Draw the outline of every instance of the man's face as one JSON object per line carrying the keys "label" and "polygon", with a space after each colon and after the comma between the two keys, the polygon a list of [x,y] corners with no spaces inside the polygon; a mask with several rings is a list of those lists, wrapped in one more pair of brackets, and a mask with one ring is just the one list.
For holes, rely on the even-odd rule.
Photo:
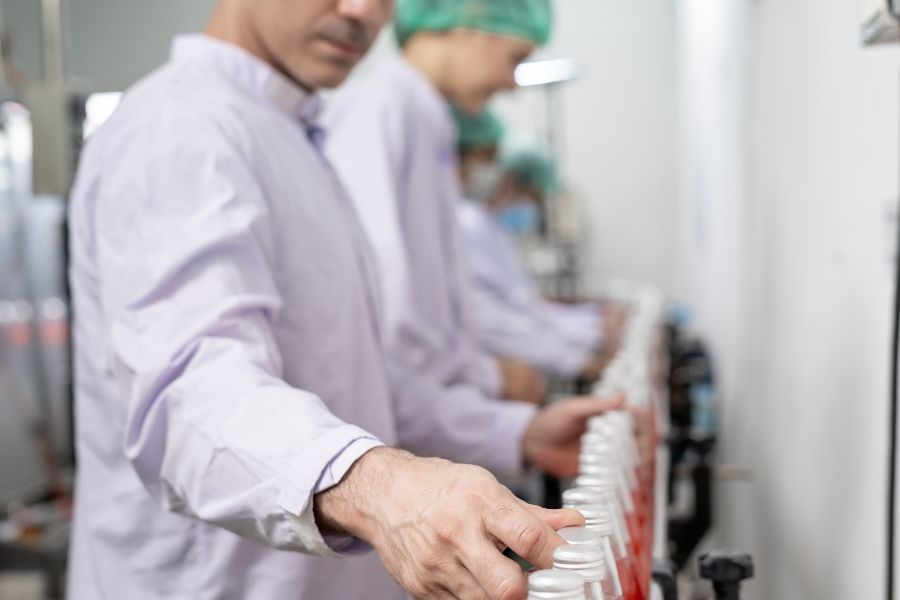
{"label": "man's face", "polygon": [[515,69],[536,49],[536,44],[525,40],[466,29],[457,29],[448,33],[451,38],[451,59],[449,65],[449,89],[450,99],[462,110],[472,115],[477,114],[483,110],[492,96],[501,91],[515,89]]}
{"label": "man's face", "polygon": [[339,86],[372,45],[381,29],[393,14],[394,0],[241,0],[242,17],[248,25],[251,34],[269,62],[292,79],[310,90]]}

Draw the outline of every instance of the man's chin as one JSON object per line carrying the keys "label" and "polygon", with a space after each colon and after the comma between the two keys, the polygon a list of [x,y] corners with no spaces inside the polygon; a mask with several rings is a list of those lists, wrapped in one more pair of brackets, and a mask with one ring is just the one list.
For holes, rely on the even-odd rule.
{"label": "man's chin", "polygon": [[350,64],[342,64],[338,65],[330,65],[321,69],[306,80],[307,84],[314,89],[329,89],[337,87],[345,82],[354,68],[356,63]]}

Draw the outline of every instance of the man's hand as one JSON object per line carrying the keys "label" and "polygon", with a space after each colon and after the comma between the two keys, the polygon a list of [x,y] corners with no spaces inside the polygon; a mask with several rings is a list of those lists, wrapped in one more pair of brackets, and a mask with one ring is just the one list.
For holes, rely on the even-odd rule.
{"label": "man's hand", "polygon": [[623,407],[624,396],[617,395],[612,397],[573,397],[552,404],[537,414],[528,427],[522,439],[523,454],[529,464],[557,477],[574,478],[578,473],[578,456],[580,449],[580,437],[585,432],[587,420],[591,417]]}
{"label": "man's hand", "polygon": [[503,386],[501,396],[506,399],[518,400],[536,404],[542,403],[547,394],[547,384],[545,379],[539,372],[523,362],[507,359],[498,359],[501,371]]}
{"label": "man's hand", "polygon": [[529,505],[518,499],[489,473],[478,467],[454,464],[440,459],[423,459],[392,448],[376,448],[365,454],[347,474],[339,485],[315,496],[316,519],[320,529],[355,535],[372,545],[390,574],[416,599],[521,600],[527,592],[526,576],[519,566],[501,554],[507,546],[539,568],[551,567],[553,550],[564,542],[554,531],[563,527],[583,524],[583,519],[576,511],[566,510],[553,511]]}

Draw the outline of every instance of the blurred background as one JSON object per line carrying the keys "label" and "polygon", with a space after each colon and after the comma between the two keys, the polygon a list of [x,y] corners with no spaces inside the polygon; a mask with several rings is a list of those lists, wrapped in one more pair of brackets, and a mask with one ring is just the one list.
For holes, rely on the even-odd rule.
{"label": "blurred background", "polygon": [[[897,239],[900,57],[896,43],[866,44],[863,35],[891,42],[891,20],[869,21],[885,7],[873,0],[556,0],[557,30],[537,59],[570,59],[554,67],[564,82],[530,86],[494,105],[514,135],[541,140],[554,150],[566,187],[555,207],[556,253],[534,252],[530,263],[539,277],[566,264],[581,297],[599,296],[624,279],[655,285],[678,307],[680,318],[708,344],[716,369],[719,435],[714,527],[707,544],[751,551],[758,574],[747,586],[747,598],[871,599],[884,596],[891,323]],[[0,116],[0,515],[66,486],[71,479],[70,387],[64,241],[65,198],[82,140],[115,108],[118,93],[165,59],[173,34],[201,30],[213,0],[2,0],[5,94]],[[374,55],[396,51],[387,36]],[[0,598],[18,598],[15,588],[0,588]]]}

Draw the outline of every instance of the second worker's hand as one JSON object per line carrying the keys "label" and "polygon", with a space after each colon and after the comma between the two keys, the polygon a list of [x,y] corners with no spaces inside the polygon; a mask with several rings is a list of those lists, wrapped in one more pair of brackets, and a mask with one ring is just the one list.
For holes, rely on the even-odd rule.
{"label": "second worker's hand", "polygon": [[508,547],[539,568],[551,567],[553,550],[564,542],[554,531],[563,527],[584,524],[581,515],[573,510],[549,510],[527,504],[517,498],[488,472],[478,467],[456,464],[440,459],[424,459],[392,448],[375,448],[358,460],[339,485],[315,496],[316,521],[321,529],[355,535],[371,544],[389,573],[416,599],[523,600],[527,591],[527,576],[516,563],[502,555],[502,551]]}
{"label": "second worker's hand", "polygon": [[547,382],[543,375],[534,368],[523,362],[510,359],[498,359],[502,381],[501,397],[506,399],[523,401],[533,404],[541,404],[547,395]]}
{"label": "second worker's hand", "polygon": [[606,397],[570,397],[551,404],[536,414],[526,430],[522,440],[523,454],[528,464],[556,477],[573,478],[578,475],[578,456],[580,449],[580,439],[586,428],[588,419],[623,407],[625,397],[618,394]]}

